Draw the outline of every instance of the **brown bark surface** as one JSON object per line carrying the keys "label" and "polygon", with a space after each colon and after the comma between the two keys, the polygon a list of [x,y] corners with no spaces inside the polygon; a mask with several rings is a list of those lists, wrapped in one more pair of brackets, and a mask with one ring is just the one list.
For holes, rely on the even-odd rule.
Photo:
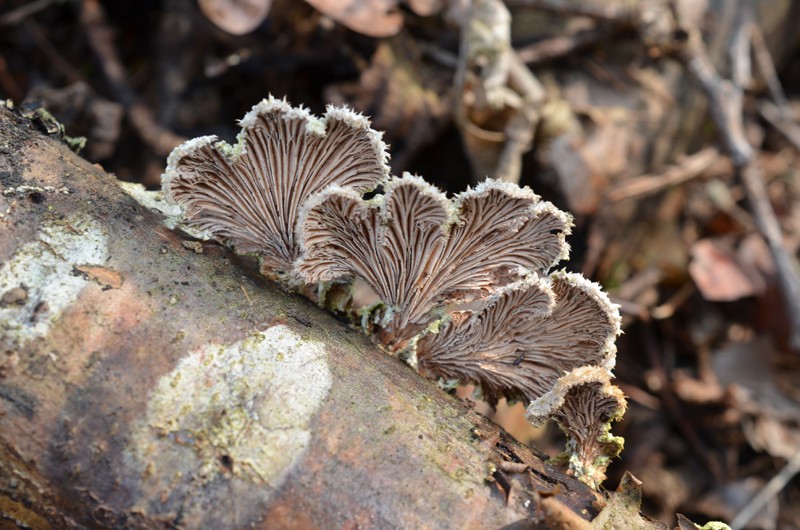
{"label": "brown bark surface", "polygon": [[162,218],[125,194],[110,175],[88,163],[8,109],[0,108],[0,509],[0,528],[339,528],[485,528],[538,526],[535,492],[549,492],[587,519],[596,513],[595,496],[580,483],[549,468],[535,454],[398,361],[380,353],[367,339],[300,297],[286,294],[253,272],[253,265],[215,244],[185,245],[180,234],[165,228]]}

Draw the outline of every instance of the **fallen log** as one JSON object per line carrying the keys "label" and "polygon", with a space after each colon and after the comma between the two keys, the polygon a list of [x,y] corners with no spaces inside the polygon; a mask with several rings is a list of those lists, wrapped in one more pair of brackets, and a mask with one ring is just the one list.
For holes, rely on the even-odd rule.
{"label": "fallen log", "polygon": [[391,528],[547,527],[538,508],[540,495],[551,495],[588,520],[599,512],[596,495],[581,483],[550,468],[538,455],[395,359],[380,353],[366,338],[298,296],[286,294],[257,273],[257,264],[233,255],[217,244],[193,241],[163,226],[163,218],[125,194],[113,177],[74,154],[65,145],[38,132],[32,122],[0,106],[0,515],[0,528]]}

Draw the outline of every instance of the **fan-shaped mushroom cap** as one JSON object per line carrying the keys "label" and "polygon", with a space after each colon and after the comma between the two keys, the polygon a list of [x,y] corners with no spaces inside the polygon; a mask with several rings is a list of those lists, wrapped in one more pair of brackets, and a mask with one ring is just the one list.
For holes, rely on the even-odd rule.
{"label": "fan-shaped mushroom cap", "polygon": [[527,273],[548,269],[568,253],[565,237],[571,222],[569,216],[525,189],[509,184],[488,181],[450,201],[443,194],[420,178],[406,174],[387,183],[385,195],[366,202],[358,194],[333,186],[308,201],[302,214],[300,227],[304,253],[296,269],[310,282],[326,281],[346,276],[357,276],[369,285],[386,305],[381,322],[383,343],[394,349],[401,347],[439,315],[445,304],[480,299]]}
{"label": "fan-shaped mushroom cap", "polygon": [[605,478],[605,471],[611,458],[618,456],[624,446],[624,440],[610,433],[611,423],[622,418],[627,406],[626,400],[621,390],[610,383],[610,371],[600,367],[580,367],[560,378],[549,393],[530,405],[527,412],[527,418],[536,424],[553,417],[567,437],[567,450],[560,460],[564,460],[569,472],[592,487],[597,487]]}
{"label": "fan-shaped mushroom cap", "polygon": [[425,374],[479,384],[487,400],[492,404],[501,396],[535,401],[548,394],[563,374],[582,366],[600,367],[607,372],[613,367],[615,356],[614,340],[620,332],[620,320],[617,308],[596,285],[577,274],[555,272],[543,279],[533,277],[510,285],[491,296],[484,307],[471,315],[455,314],[435,332],[427,333],[417,341],[416,352],[419,370]]}
{"label": "fan-shaped mushroom cap", "polygon": [[238,253],[256,253],[262,258],[262,270],[266,273],[288,273],[300,253],[300,247],[295,238],[295,230],[301,205],[311,195],[332,184],[352,188],[361,192],[372,190],[389,175],[388,154],[380,133],[373,130],[365,117],[348,109],[329,106],[323,118],[316,118],[305,109],[292,107],[285,101],[269,97],[255,106],[240,122],[242,128],[237,144],[232,146],[211,136],[194,139],[176,148],[169,157],[162,184],[166,197],[183,207],[185,223],[231,245]]}

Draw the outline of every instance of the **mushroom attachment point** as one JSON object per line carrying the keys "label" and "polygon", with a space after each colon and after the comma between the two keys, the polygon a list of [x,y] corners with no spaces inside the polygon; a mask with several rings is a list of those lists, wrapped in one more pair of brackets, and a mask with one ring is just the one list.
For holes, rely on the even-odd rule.
{"label": "mushroom attachment point", "polygon": [[295,236],[299,213],[303,202],[317,192],[331,185],[336,185],[362,193],[373,189],[389,176],[388,152],[379,132],[372,129],[367,118],[348,109],[329,106],[323,118],[314,117],[303,107],[296,108],[271,96],[255,106],[240,122],[242,129],[234,146],[210,136],[193,139],[177,147],[169,157],[166,171],[162,177],[162,185],[166,198],[182,206],[183,222],[187,227],[228,244],[238,253],[252,253],[259,256],[263,274],[297,284],[292,268],[300,253],[300,246]]}
{"label": "mushroom attachment point", "polygon": [[375,292],[382,302],[369,316],[376,325],[379,343],[393,352],[409,348],[416,336],[453,306],[482,300],[502,287],[527,275],[546,271],[569,254],[565,238],[571,225],[571,218],[548,202],[543,202],[527,188],[490,180],[449,200],[443,193],[420,178],[406,174],[387,182],[384,195],[368,201],[355,192],[334,186],[310,199],[302,211],[299,236],[305,249],[296,269],[309,282],[324,282],[346,277],[358,277]]}

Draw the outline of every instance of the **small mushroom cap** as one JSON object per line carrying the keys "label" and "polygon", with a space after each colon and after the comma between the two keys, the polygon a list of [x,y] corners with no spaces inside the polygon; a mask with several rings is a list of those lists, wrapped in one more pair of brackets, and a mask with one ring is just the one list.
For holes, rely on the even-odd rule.
{"label": "small mushroom cap", "polygon": [[[581,366],[565,374],[557,379],[550,390],[529,404],[526,413],[527,419],[535,425],[539,425],[548,419],[557,415],[567,402],[571,392],[578,388],[585,387],[601,387],[609,390],[612,386],[610,382],[612,375],[608,369],[598,366]],[[622,396],[620,390],[613,387],[616,391],[608,393],[618,393]]]}
{"label": "small mushroom cap", "polygon": [[617,306],[611,303],[598,286],[578,274],[555,272],[545,278],[534,277],[518,282],[496,292],[483,308],[467,317],[463,314],[443,323],[437,333],[428,333],[417,341],[416,352],[419,369],[425,374],[479,384],[487,400],[492,404],[501,396],[535,402],[550,394],[557,381],[566,373],[581,367],[595,367],[606,372],[613,368],[615,356],[614,340],[620,332],[620,320]]}
{"label": "small mushroom cap", "polygon": [[610,382],[611,374],[601,367],[580,367],[559,379],[551,392],[531,404],[527,412],[528,419],[535,423],[540,423],[549,417],[554,419],[567,437],[567,452],[561,460],[565,460],[570,473],[595,489],[605,478],[605,471],[611,459],[619,455],[624,445],[624,440],[611,434],[611,423],[622,418],[628,404],[622,391]]}
{"label": "small mushroom cap", "polygon": [[571,218],[548,203],[542,202],[530,190],[491,180],[448,201],[445,195],[418,177],[407,175],[388,181],[385,196],[368,201],[337,187],[330,188],[308,202],[301,216],[301,235],[304,253],[296,269],[310,282],[328,281],[343,276],[355,276],[363,279],[388,307],[382,322],[386,340],[403,342],[411,338],[441,314],[444,305],[479,300],[526,274],[547,269],[569,252],[564,237],[569,230]]}
{"label": "small mushroom cap", "polygon": [[388,153],[379,133],[373,130],[366,118],[347,109],[329,106],[323,118],[315,118],[306,109],[294,107],[271,96],[258,104],[241,120],[242,130],[233,146],[209,136],[191,140],[176,148],[169,157],[162,184],[166,197],[183,208],[185,223],[231,245],[238,253],[255,253],[261,256],[264,270],[282,273],[290,271],[301,251],[295,237],[295,229],[302,204],[311,195],[332,184],[364,192],[371,190],[388,177]]}

